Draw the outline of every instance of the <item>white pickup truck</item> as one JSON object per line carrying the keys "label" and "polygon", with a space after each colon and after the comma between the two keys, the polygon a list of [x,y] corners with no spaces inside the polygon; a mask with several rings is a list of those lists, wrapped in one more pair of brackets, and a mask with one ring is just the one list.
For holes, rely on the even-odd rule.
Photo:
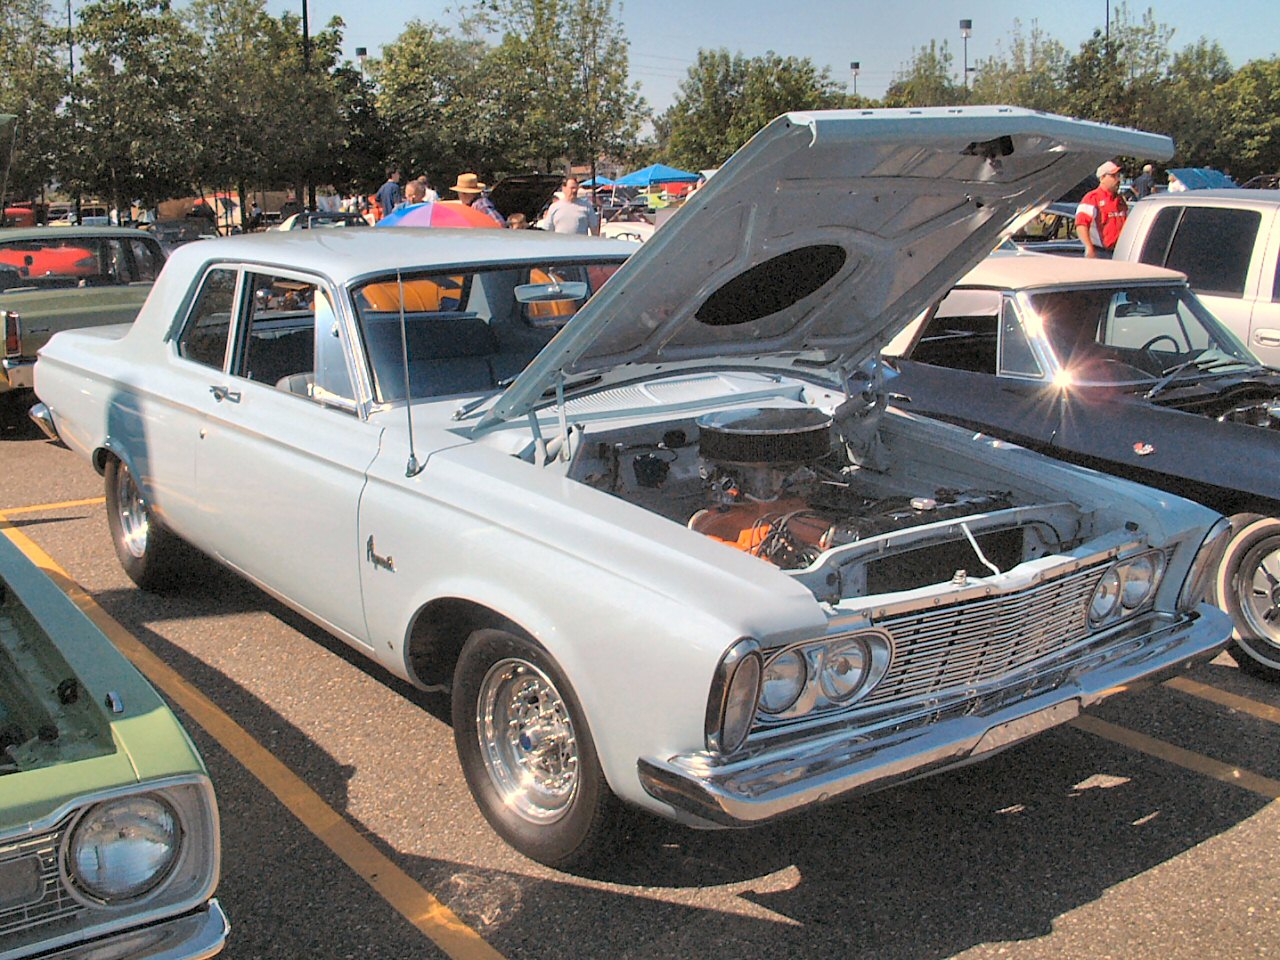
{"label": "white pickup truck", "polygon": [[1185,273],[1199,298],[1268,366],[1280,366],[1280,190],[1193,190],[1149,197],[1134,205],[1115,249],[1114,258],[1166,267]]}

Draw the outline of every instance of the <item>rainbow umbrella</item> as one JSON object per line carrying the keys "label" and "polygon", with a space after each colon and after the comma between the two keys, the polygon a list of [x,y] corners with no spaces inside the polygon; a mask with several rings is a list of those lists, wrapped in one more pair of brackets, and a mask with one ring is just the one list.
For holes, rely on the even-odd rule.
{"label": "rainbow umbrella", "polygon": [[500,228],[499,224],[487,214],[458,201],[439,201],[414,204],[397,209],[377,223],[378,227],[406,226],[421,227],[451,227]]}

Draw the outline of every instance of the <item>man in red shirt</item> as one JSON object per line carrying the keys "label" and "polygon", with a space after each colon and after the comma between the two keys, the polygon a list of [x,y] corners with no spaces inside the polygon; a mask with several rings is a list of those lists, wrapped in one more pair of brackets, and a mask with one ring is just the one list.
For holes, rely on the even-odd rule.
{"label": "man in red shirt", "polygon": [[1118,193],[1121,168],[1112,161],[1106,161],[1095,171],[1100,185],[1085,195],[1078,204],[1076,215],[1077,235],[1084,245],[1086,257],[1110,256],[1122,229],[1128,212],[1127,202]]}

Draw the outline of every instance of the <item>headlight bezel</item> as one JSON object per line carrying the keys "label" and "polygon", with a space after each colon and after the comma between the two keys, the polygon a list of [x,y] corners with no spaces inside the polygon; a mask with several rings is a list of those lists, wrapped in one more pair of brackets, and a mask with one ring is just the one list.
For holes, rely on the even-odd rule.
{"label": "headlight bezel", "polygon": [[[207,901],[215,891],[220,877],[221,863],[220,817],[212,786],[206,773],[200,772],[173,776],[82,794],[31,827],[41,831],[57,829],[61,835],[57,856],[60,883],[73,899],[90,909],[84,930],[92,929],[95,935],[117,929],[123,924],[135,924],[141,919],[171,915],[189,910]],[[104,903],[87,895],[68,870],[71,832],[85,812],[100,803],[138,794],[158,794],[175,810],[182,823],[186,842],[164,882],[137,898],[126,902]]]}
{"label": "headlight bezel", "polygon": [[[793,652],[801,654],[806,664],[806,679],[800,695],[785,709],[772,713],[761,710],[757,721],[766,726],[833,713],[848,709],[869,695],[886,675],[893,661],[894,647],[892,636],[886,630],[870,627],[853,630],[845,630],[825,637],[797,642],[768,652],[767,661]],[[839,693],[830,689],[828,666],[841,649],[850,646],[858,648],[862,657],[862,674],[849,690]]]}
{"label": "headlight bezel", "polygon": [[1179,612],[1190,613],[1202,602],[1212,602],[1210,598],[1223,560],[1233,537],[1232,525],[1228,518],[1220,517],[1209,529],[1198,547],[1179,592],[1176,608]]}
{"label": "headlight bezel", "polygon": [[[1104,571],[1086,605],[1085,613],[1090,631],[1096,631],[1105,629],[1151,607],[1158,592],[1167,568],[1167,558],[1163,550],[1147,549],[1115,561]],[[1134,585],[1145,583],[1136,596],[1130,592]],[[1110,595],[1110,600],[1100,609],[1099,600]]]}
{"label": "headlight bezel", "polygon": [[[86,806],[70,826],[66,835],[62,865],[71,890],[84,899],[98,906],[117,907],[134,904],[159,894],[175,873],[184,856],[188,842],[188,829],[176,805],[157,792],[145,791],[114,797]],[[78,846],[86,832],[97,827],[100,820],[119,815],[122,808],[143,803],[151,804],[172,822],[172,840],[169,845],[167,859],[147,877],[125,892],[109,893],[81,869]]]}
{"label": "headlight bezel", "polygon": [[[708,699],[704,734],[706,749],[713,754],[728,755],[739,750],[749,737],[758,708],[763,671],[763,658],[760,642],[748,636],[734,642],[721,657],[714,674]],[[741,709],[735,703],[735,695],[741,700],[750,699],[750,709],[745,711],[745,717],[730,716],[730,710]],[[741,736],[726,736],[733,720],[743,720]],[[754,689],[742,690],[741,684],[751,685],[754,672]]]}

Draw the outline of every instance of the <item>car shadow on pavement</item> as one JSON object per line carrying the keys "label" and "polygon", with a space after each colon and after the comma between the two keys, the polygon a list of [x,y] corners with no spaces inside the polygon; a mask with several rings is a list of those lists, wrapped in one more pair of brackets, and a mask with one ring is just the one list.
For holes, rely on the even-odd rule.
{"label": "car shadow on pavement", "polygon": [[[498,843],[471,804],[457,773],[455,805],[467,808],[446,828],[424,818],[420,830],[449,829],[471,863],[406,854],[357,824],[368,840],[509,958],[727,956],[946,957],[978,944],[1044,937],[1062,914],[1098,900],[1104,892],[1229,830],[1267,805],[1265,799],[1068,727],[1054,730],[985,762],[881,793],[837,803],[752,831],[698,831],[637,813],[627,813],[625,842],[603,866],[571,876],[528,862]],[[318,958],[435,955],[413,928],[269,800],[271,796],[202,731],[192,729],[212,769],[229,825],[221,895],[237,927],[226,957],[276,956],[287,942],[292,954]],[[446,698],[417,691],[211,561],[210,568],[177,596],[155,598],[131,589],[107,591],[97,601],[248,730],[345,817],[350,814],[348,788],[354,773],[245,688],[148,627],[147,623],[265,611],[428,713],[447,722]],[[1172,724],[1182,706],[1167,688],[1144,693],[1136,714],[1163,713]],[[264,899],[262,873],[271,857],[285,857],[282,873]],[[415,806],[417,790],[403,783],[400,797],[379,797],[379,804]],[[290,824],[285,838],[262,835],[279,820]],[[360,712],[358,703],[334,706]]]}

